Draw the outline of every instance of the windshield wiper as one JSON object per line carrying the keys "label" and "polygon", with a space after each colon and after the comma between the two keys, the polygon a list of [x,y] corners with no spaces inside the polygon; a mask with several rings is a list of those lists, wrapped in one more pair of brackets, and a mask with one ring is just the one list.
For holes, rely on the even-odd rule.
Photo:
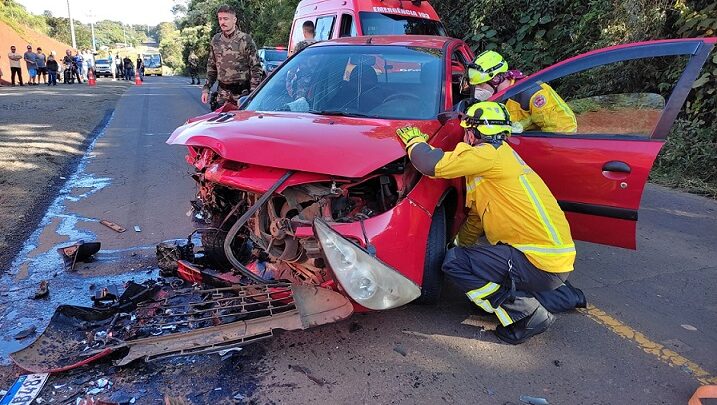
{"label": "windshield wiper", "polygon": [[370,118],[376,118],[378,117],[352,112],[348,112],[336,110],[310,110],[309,113],[320,115],[333,116],[353,117]]}

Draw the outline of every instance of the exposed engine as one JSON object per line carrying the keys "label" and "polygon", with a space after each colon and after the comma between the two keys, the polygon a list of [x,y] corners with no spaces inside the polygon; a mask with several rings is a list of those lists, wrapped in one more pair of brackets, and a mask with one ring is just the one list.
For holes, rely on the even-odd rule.
{"label": "exposed engine", "polygon": [[[330,222],[341,223],[360,221],[382,213],[394,207],[416,181],[417,174],[411,165],[405,166],[401,160],[357,181],[335,181],[305,184],[289,187],[268,199],[246,222],[236,234],[231,244],[232,253],[247,269],[264,279],[283,280],[317,285],[329,280],[325,263],[317,240],[312,237],[297,237],[295,232],[298,227],[311,227],[314,219],[318,217]],[[204,180],[201,168],[194,176],[198,183],[198,201],[193,202],[194,217],[202,222],[200,226],[205,255],[211,265],[225,271],[231,270],[232,266],[227,259],[224,243],[228,231],[249,208],[255,205],[261,195],[231,188]]]}

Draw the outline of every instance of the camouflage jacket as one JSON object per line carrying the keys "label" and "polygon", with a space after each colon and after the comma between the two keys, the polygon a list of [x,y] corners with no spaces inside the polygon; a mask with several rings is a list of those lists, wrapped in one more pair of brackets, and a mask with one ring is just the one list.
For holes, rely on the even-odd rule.
{"label": "camouflage jacket", "polygon": [[249,81],[252,90],[261,83],[262,70],[257,53],[256,45],[250,35],[236,30],[230,37],[225,37],[221,32],[216,34],[211,40],[207,67],[207,81],[204,86],[204,91],[209,91],[217,79],[222,83],[232,84],[244,81]]}
{"label": "camouflage jacket", "polygon": [[191,68],[196,68],[198,67],[199,59],[196,55],[190,55],[188,58],[188,63]]}
{"label": "camouflage jacket", "polygon": [[294,48],[292,54],[292,55],[299,52],[304,49],[310,45],[315,43],[319,41],[313,39],[309,39],[307,40],[303,40],[297,43]]}

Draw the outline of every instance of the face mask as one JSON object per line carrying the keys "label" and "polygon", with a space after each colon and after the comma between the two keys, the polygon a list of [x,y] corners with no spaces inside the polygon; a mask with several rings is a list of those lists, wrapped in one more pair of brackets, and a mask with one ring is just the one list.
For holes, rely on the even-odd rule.
{"label": "face mask", "polygon": [[488,90],[478,87],[476,87],[474,91],[474,98],[480,101],[485,101],[489,99],[493,94],[494,93],[489,90]]}

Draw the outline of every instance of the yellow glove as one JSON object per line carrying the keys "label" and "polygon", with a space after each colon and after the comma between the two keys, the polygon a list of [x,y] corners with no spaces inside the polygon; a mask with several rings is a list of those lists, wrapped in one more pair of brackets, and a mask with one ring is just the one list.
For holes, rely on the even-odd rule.
{"label": "yellow glove", "polygon": [[429,136],[423,133],[416,127],[404,127],[396,130],[396,133],[405,145],[406,152],[408,153],[411,147],[418,143],[426,142]]}

